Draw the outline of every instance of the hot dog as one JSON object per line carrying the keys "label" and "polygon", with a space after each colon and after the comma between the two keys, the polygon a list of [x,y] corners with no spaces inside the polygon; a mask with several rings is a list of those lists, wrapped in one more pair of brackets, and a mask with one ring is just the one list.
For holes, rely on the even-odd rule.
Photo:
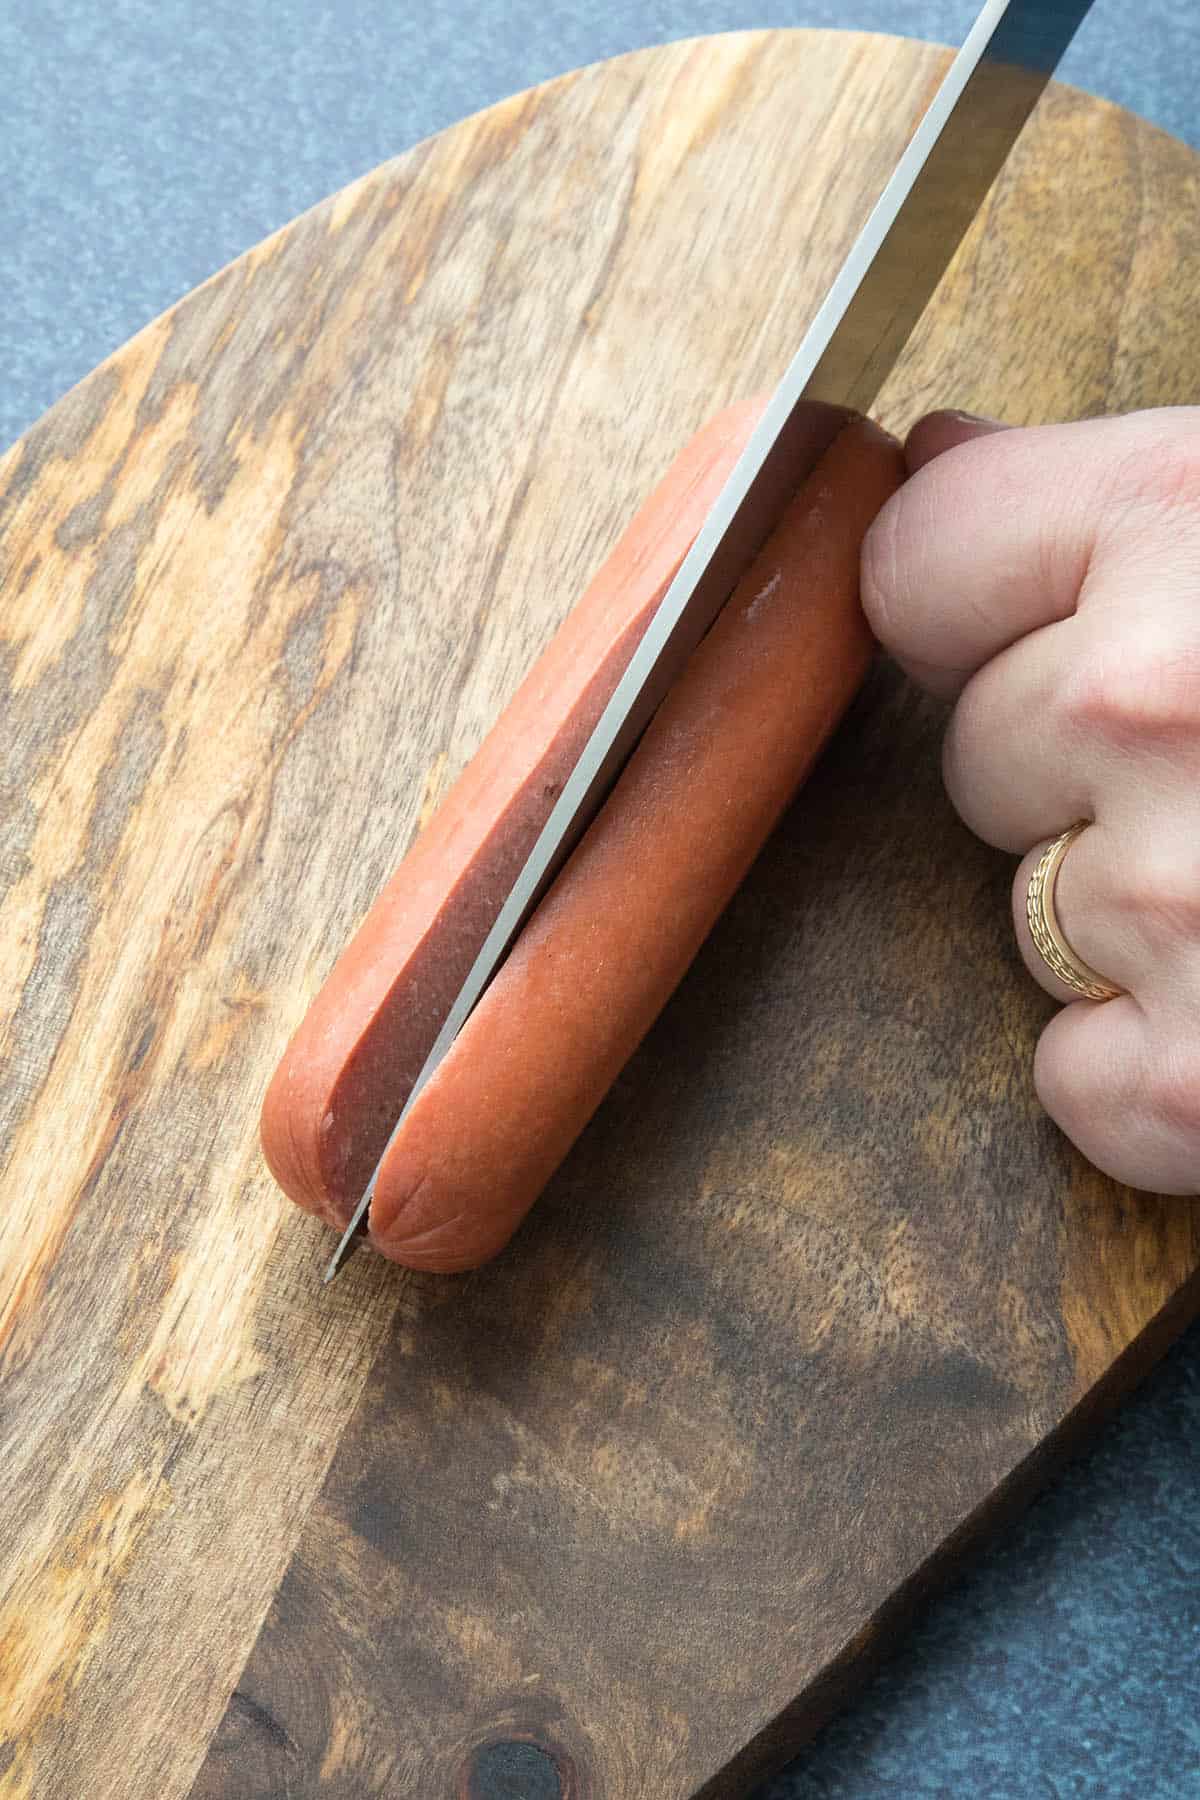
{"label": "hot dog", "polygon": [[[858,548],[867,526],[901,478],[900,451],[879,429],[859,420],[843,428],[666,699],[608,799],[391,1145],[380,1172],[370,1218],[371,1241],[389,1257],[415,1267],[450,1271],[476,1265],[505,1244],[677,984],[858,685],[871,649],[857,594]],[[271,1085],[263,1111],[263,1148],[285,1192],[338,1223],[356,1202],[443,1015],[569,768],[758,413],[753,405],[713,422],[668,475],[372,910],[297,1032]]]}
{"label": "hot dog", "polygon": [[266,1160],[280,1186],[297,1203],[342,1226],[359,1199],[446,1013],[581,749],[762,410],[761,398],[729,407],[709,422],[675,459],[377,898],[307,1011],[270,1082],[261,1113],[261,1136]]}

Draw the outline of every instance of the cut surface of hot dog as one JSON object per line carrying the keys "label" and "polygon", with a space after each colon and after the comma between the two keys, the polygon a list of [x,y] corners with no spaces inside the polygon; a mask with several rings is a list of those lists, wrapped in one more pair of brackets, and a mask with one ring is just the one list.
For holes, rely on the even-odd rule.
{"label": "cut surface of hot dog", "polygon": [[382,1163],[370,1214],[370,1239],[385,1255],[415,1268],[448,1271],[476,1266],[505,1244],[660,1011],[787,805],[862,679],[872,646],[858,598],[859,549],[865,530],[903,477],[902,455],[893,440],[867,421],[853,421],[837,436],[664,701],[607,800],[396,1135]]}
{"label": "cut surface of hot dog", "polygon": [[262,1109],[261,1134],[266,1160],[280,1185],[294,1201],[340,1226],[356,1205],[450,1006],[579,753],[763,409],[761,399],[730,406],[708,423],[681,452],[521,685],[506,709],[376,900],[305,1015],[272,1079]]}

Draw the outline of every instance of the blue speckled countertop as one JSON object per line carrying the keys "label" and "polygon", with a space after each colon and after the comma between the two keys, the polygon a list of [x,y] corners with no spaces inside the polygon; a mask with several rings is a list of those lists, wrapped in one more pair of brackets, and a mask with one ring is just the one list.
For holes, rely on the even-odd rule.
{"label": "blue speckled countertop", "polygon": [[[8,0],[0,9],[0,235],[5,264],[0,309],[0,448],[107,354],[212,271],[345,182],[463,114],[565,69],[647,43],[703,32],[762,25],[852,26],[957,42],[975,11],[973,0],[638,0],[433,0],[418,9],[386,0],[282,0],[268,8],[225,0]],[[1083,1457],[921,1617],[883,1673],[758,1800],[943,1796],[959,1800],[1200,1797],[1200,1327],[1171,1354]],[[1200,13],[1195,0],[1099,0],[1061,73],[1200,145]]]}

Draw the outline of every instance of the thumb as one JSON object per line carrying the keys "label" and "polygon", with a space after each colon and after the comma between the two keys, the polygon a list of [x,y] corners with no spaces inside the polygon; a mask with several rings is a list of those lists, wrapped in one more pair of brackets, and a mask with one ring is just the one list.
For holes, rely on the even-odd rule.
{"label": "thumb", "polygon": [[925,415],[910,430],[905,446],[905,453],[909,475],[914,474],[926,464],[947,451],[976,438],[1008,429],[1002,422],[961,411],[941,410]]}

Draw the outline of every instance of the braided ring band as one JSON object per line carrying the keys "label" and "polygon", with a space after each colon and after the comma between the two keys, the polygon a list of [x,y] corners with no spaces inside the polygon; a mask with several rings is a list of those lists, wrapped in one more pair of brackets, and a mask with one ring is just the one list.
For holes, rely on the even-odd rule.
{"label": "braided ring band", "polygon": [[1072,950],[1059,925],[1054,908],[1054,889],[1059,867],[1070,845],[1090,822],[1083,820],[1073,825],[1050,843],[1036,865],[1028,885],[1026,904],[1027,919],[1034,943],[1043,961],[1058,979],[1082,997],[1097,1001],[1105,1001],[1116,997],[1124,991],[1091,968]]}

